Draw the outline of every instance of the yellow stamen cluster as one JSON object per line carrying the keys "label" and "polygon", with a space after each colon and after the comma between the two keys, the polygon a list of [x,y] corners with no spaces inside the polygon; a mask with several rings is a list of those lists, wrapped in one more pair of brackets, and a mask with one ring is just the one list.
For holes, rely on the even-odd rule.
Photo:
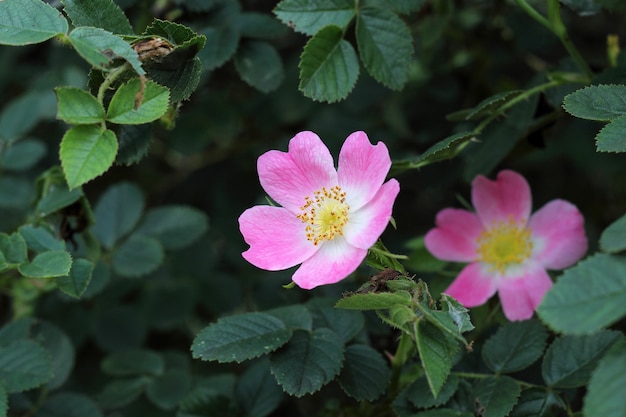
{"label": "yellow stamen cluster", "polygon": [[519,264],[529,258],[531,254],[533,246],[530,236],[530,231],[526,228],[524,224],[520,224],[511,218],[507,221],[496,222],[493,226],[483,231],[478,238],[478,250],[479,260],[490,265],[492,270],[504,273],[509,266]]}
{"label": "yellow stamen cluster", "polygon": [[306,236],[308,240],[313,242],[314,245],[318,245],[320,241],[327,240],[331,240],[337,235],[343,236],[343,228],[348,220],[348,216],[349,206],[346,202],[346,193],[342,191],[341,187],[337,185],[329,189],[324,187],[320,190],[315,191],[313,197],[307,196],[304,205],[299,208],[304,212],[296,216],[306,225]]}

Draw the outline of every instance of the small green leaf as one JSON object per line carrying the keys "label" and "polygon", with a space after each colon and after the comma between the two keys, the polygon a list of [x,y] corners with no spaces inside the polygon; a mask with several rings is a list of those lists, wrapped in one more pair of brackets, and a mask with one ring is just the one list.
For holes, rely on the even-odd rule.
{"label": "small green leaf", "polygon": [[610,121],[618,117],[626,114],[626,85],[594,85],[586,87],[568,95],[564,99],[563,106],[566,111],[574,116],[585,119],[604,121]]}
{"label": "small green leaf", "polygon": [[41,345],[31,340],[19,340],[4,346],[0,347],[0,386],[4,386],[8,393],[15,393],[25,391],[41,385],[49,381],[52,377],[52,365],[49,354]]}
{"label": "small green leaf", "polygon": [[206,45],[198,54],[198,58],[201,60],[203,69],[209,71],[220,67],[233,57],[237,50],[240,41],[239,32],[230,26],[219,26],[215,27],[211,26],[199,30],[198,33],[206,37]]}
{"label": "small green leaf", "polygon": [[508,373],[518,371],[524,369],[529,366],[541,357],[545,348],[548,335],[545,329],[538,320],[528,320],[524,321],[509,323],[499,328],[497,332],[487,340],[483,347],[482,354],[483,359],[489,368],[498,373]]}
{"label": "small green leaf", "polygon": [[605,254],[597,254],[582,261],[575,266],[565,271],[555,284],[546,294],[537,311],[542,320],[555,330],[572,334],[588,334],[610,325],[626,315],[626,258]]}
{"label": "small green leaf", "polygon": [[59,34],[65,34],[68,29],[68,24],[66,19],[55,9],[49,5],[39,0],[11,0],[7,1],[0,1],[0,44],[11,45],[25,45],[43,42]]}
{"label": "small green leaf", "polygon": [[62,250],[53,250],[38,254],[30,263],[24,263],[19,265],[18,269],[21,274],[30,278],[47,278],[63,276],[69,274],[72,263],[72,259],[68,251]]}
{"label": "small green leaf", "polygon": [[99,404],[106,408],[121,408],[131,403],[140,396],[150,379],[143,376],[133,378],[117,379],[107,384],[97,397]]}
{"label": "small green leaf", "polygon": [[279,54],[273,46],[266,42],[260,41],[246,41],[241,44],[234,58],[235,67],[240,76],[246,83],[264,93],[268,93],[278,88],[283,80],[284,76],[282,61]]}
{"label": "small green leaf", "polygon": [[208,326],[197,335],[192,345],[192,351],[193,357],[205,360],[216,360],[220,362],[239,362],[266,354],[275,350],[286,343],[292,337],[292,331],[286,327],[282,321],[268,314],[262,313],[247,313],[220,319],[215,323]]}
{"label": "small green leaf", "polygon": [[554,415],[554,409],[558,408],[562,410],[566,408],[565,404],[557,392],[539,388],[531,388],[523,390],[516,405],[509,415],[511,417],[546,417]]}
{"label": "small green leaf", "polygon": [[130,349],[112,353],[103,359],[101,366],[102,371],[107,374],[117,376],[144,375],[162,375],[165,369],[165,363],[161,355],[154,351],[143,349]]}
{"label": "small green leaf", "polygon": [[468,142],[475,138],[475,134],[472,132],[463,132],[454,134],[436,143],[429,148],[417,158],[416,162],[421,165],[425,165],[436,162],[453,158],[462,150],[464,149]]}
{"label": "small green leaf", "polygon": [[318,391],[339,373],[344,359],[344,347],[337,334],[328,328],[320,328],[312,332],[299,330],[294,332],[288,343],[282,348],[270,356],[270,364],[271,370],[277,381],[288,394],[298,397]]}
{"label": "small green leaf", "polygon": [[615,221],[604,230],[601,235],[599,241],[600,247],[604,252],[614,253],[622,251],[626,249],[626,215],[623,215],[622,217]]}
{"label": "small green leaf", "polygon": [[626,152],[626,115],[616,118],[601,129],[599,133],[596,136],[596,141],[597,151],[602,152]]}
{"label": "small green leaf", "polygon": [[414,50],[410,29],[396,14],[387,9],[363,8],[357,16],[356,37],[361,59],[369,73],[378,81],[389,88],[395,90],[399,90],[408,82],[409,68]]}
{"label": "small green leaf", "polygon": [[480,415],[486,417],[504,417],[508,415],[517,402],[521,392],[521,388],[515,380],[506,376],[489,377],[479,380],[474,389],[474,394],[476,398],[476,408],[481,410]]}
{"label": "small green leaf", "polygon": [[305,46],[299,62],[300,74],[299,90],[306,96],[318,101],[334,102],[345,98],[355,85],[359,74],[359,66],[357,57],[353,48],[347,41],[343,40],[343,30],[337,26],[326,26],[313,36]]}
{"label": "small green leaf", "polygon": [[47,228],[40,226],[27,225],[20,226],[19,232],[24,239],[29,249],[39,253],[52,250],[66,250],[65,242],[55,237]]}
{"label": "small green leaf", "polygon": [[111,249],[118,242],[135,228],[140,219],[144,209],[144,197],[141,189],[133,183],[125,182],[121,182],[110,187],[101,195],[94,209],[95,223],[93,230],[94,235],[107,248]]}
{"label": "small green leaf", "polygon": [[283,392],[270,372],[269,362],[266,359],[255,364],[246,370],[237,381],[235,389],[235,396],[237,403],[241,405],[247,416],[254,417],[264,417],[271,414],[279,405],[284,396]]}
{"label": "small green leaf", "polygon": [[50,214],[56,212],[73,204],[79,201],[84,195],[81,188],[76,188],[69,190],[65,181],[61,184],[55,184],[48,189],[46,194],[40,199],[37,205],[37,210],[42,217],[48,216]]}
{"label": "small green leaf", "polygon": [[452,366],[452,358],[458,349],[458,343],[451,336],[444,332],[428,321],[421,320],[418,324],[417,329],[414,336],[421,361],[432,394],[436,399],[441,391],[450,373]]}
{"label": "small green leaf", "polygon": [[132,235],[129,239],[119,246],[113,254],[112,261],[113,270],[119,275],[127,277],[139,277],[150,273],[157,269],[163,261],[164,258],[163,247],[156,239],[144,236]]}
{"label": "small green leaf", "polygon": [[70,32],[69,39],[72,45],[81,56],[91,65],[99,69],[107,69],[114,59],[119,58],[126,60],[138,75],[144,75],[145,73],[137,54],[129,44],[119,37],[103,29],[95,27],[79,27]]}
{"label": "small green leaf", "polygon": [[592,371],[596,368],[598,362],[615,342],[621,337],[619,332],[604,330],[590,335],[566,335],[555,340],[548,349],[544,358],[542,366],[543,379],[549,387],[565,388],[582,386],[587,384]]}
{"label": "small green leaf", "polygon": [[427,408],[436,407],[445,404],[455,393],[459,384],[459,378],[455,375],[450,375],[437,397],[434,397],[429,387],[427,379],[424,376],[419,378],[411,384],[408,388],[407,396],[412,404],[419,408]]}
{"label": "small green leaf", "polygon": [[337,379],[344,392],[358,401],[372,401],[380,397],[388,387],[390,376],[390,370],[385,359],[375,350],[368,346],[359,344],[356,344],[346,347],[345,356],[345,360],[340,374]]}
{"label": "small green leaf", "polygon": [[626,401],[624,401],[624,388],[626,385],[626,374],[623,369],[626,369],[626,343],[622,342],[608,353],[600,362],[598,366],[593,373],[587,389],[587,393],[584,399],[583,412],[585,416],[620,417],[626,416]]}
{"label": "small green leaf", "polygon": [[184,397],[188,394],[192,387],[192,378],[188,371],[177,369],[172,369],[152,379],[146,389],[146,395],[152,402],[160,408],[166,410],[171,410],[175,408]]}
{"label": "small green leaf", "polygon": [[285,24],[293,27],[297,31],[309,35],[313,35],[328,25],[335,25],[342,29],[346,27],[354,17],[356,12],[353,0],[282,0],[273,10],[274,14]]}
{"label": "small green leaf", "polygon": [[119,125],[117,132],[119,147],[115,162],[116,164],[129,166],[138,163],[147,155],[154,138],[153,130],[149,124],[144,124],[140,125]]}
{"label": "small green leaf", "polygon": [[110,130],[103,130],[99,125],[79,125],[73,127],[65,133],[61,142],[60,155],[61,162],[66,179],[70,189],[75,188],[97,177],[108,170],[114,161],[118,146],[115,134]]}
{"label": "small green leaf", "polygon": [[141,92],[141,83],[138,78],[134,78],[119,88],[115,93],[109,105],[107,113],[107,121],[119,124],[139,124],[148,123],[161,117],[167,109],[169,101],[169,92],[167,88],[159,85],[154,82],[149,80],[145,82],[145,89]]}
{"label": "small green leaf", "polygon": [[400,291],[393,293],[384,292],[376,293],[372,292],[368,293],[364,293],[350,294],[339,300],[335,306],[335,307],[339,308],[363,310],[373,310],[388,309],[398,305],[404,305],[408,306],[412,304],[411,295],[405,291]]}
{"label": "small green leaf", "polygon": [[119,6],[111,0],[62,0],[65,12],[71,20],[75,27],[85,26],[98,27],[113,33],[118,34],[130,35],[134,34],[133,30],[128,19]]}
{"label": "small green leaf", "polygon": [[18,233],[14,233],[10,235],[4,233],[0,233],[0,251],[4,256],[5,261],[10,264],[20,264],[27,261],[27,244],[23,237]]}
{"label": "small green leaf", "polygon": [[81,297],[89,285],[94,268],[94,264],[86,259],[78,258],[73,261],[70,272],[67,276],[60,276],[55,279],[55,283],[60,290],[67,295],[77,299]]}
{"label": "small green leaf", "polygon": [[105,112],[103,106],[96,98],[86,91],[82,89],[74,87],[57,87],[55,90],[57,95],[58,105],[57,118],[71,124],[92,124],[104,121]]}
{"label": "small green leaf", "polygon": [[170,250],[175,250],[184,248],[194,242],[204,234],[208,228],[208,220],[205,213],[192,207],[188,206],[171,205],[154,208],[148,211],[137,229],[136,234],[148,236],[159,240],[165,249]]}
{"label": "small green leaf", "polygon": [[0,158],[0,166],[3,171],[24,171],[30,169],[42,159],[46,154],[47,149],[45,144],[39,140],[35,139],[24,139],[12,144],[1,153]]}
{"label": "small green leaf", "polygon": [[58,327],[48,322],[35,322],[32,328],[32,335],[34,339],[41,343],[43,347],[48,353],[52,361],[52,373],[53,377],[47,382],[47,389],[52,390],[59,388],[65,384],[74,368],[76,352],[73,344],[68,335]]}
{"label": "small green leaf", "polygon": [[99,407],[86,395],[68,392],[56,393],[46,398],[41,407],[37,412],[37,417],[102,417],[103,415]]}
{"label": "small green leaf", "polygon": [[516,97],[523,93],[523,90],[512,90],[498,93],[483,100],[473,108],[459,111],[447,116],[446,118],[451,121],[475,120],[479,120],[483,118],[497,115],[502,113],[502,106]]}
{"label": "small green leaf", "polygon": [[470,322],[469,310],[462,305],[456,300],[446,294],[441,294],[441,300],[442,310],[447,312],[448,315],[456,325],[460,333],[462,333],[473,330],[475,326]]}
{"label": "small green leaf", "polygon": [[310,300],[306,305],[313,316],[313,328],[320,328],[324,327],[333,330],[339,337],[342,342],[346,343],[355,337],[362,329],[365,321],[362,312],[345,310],[334,308],[330,299],[318,298]]}

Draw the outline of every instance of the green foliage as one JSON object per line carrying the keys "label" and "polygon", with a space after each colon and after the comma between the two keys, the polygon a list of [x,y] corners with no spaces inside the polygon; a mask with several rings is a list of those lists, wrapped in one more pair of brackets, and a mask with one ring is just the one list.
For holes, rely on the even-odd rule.
{"label": "green foliage", "polygon": [[518,383],[510,377],[504,376],[498,377],[491,377],[480,380],[474,388],[474,393],[476,397],[477,407],[485,417],[503,417],[508,415],[517,402],[520,395],[521,389]]}
{"label": "green foliage", "polygon": [[583,412],[587,415],[601,415],[611,417],[623,416],[626,412],[626,406],[620,397],[625,379],[623,372],[619,372],[626,363],[626,346],[623,341],[601,360],[593,374],[589,386],[589,391],[585,398]]}
{"label": "green foliage", "polygon": [[538,321],[532,320],[510,323],[499,328],[496,334],[493,335],[485,344],[482,351],[482,355],[485,362],[490,369],[497,373],[509,373],[525,369],[541,357],[546,345],[546,341],[548,336],[544,328]]}
{"label": "green foliage", "polygon": [[626,247],[626,214],[614,222],[602,232],[599,242],[601,249],[606,252],[613,253],[623,251]]}
{"label": "green foliage", "polygon": [[344,29],[355,16],[354,2],[350,0],[317,0],[313,1],[301,0],[283,0],[275,7],[274,12],[281,21],[299,32],[309,35],[313,35],[326,26],[333,25]]}
{"label": "green foliage", "polygon": [[258,41],[249,41],[242,44],[239,48],[234,58],[235,67],[243,80],[260,91],[266,93],[274,90],[280,86],[284,76],[282,62],[278,53],[275,48],[266,42]]}
{"label": "green foliage", "polygon": [[52,368],[52,364],[45,349],[33,340],[17,340],[13,342],[0,347],[0,383],[8,393],[21,392],[36,387],[49,381],[53,377]]}
{"label": "green foliage", "polygon": [[350,396],[360,401],[366,400],[372,401],[380,397],[385,391],[388,385],[390,377],[390,371],[385,361],[377,351],[366,345],[354,344],[346,347],[345,354],[345,361],[338,377],[338,381],[344,391]]}
{"label": "green foliage", "polygon": [[133,31],[128,19],[119,7],[111,0],[98,0],[94,1],[82,0],[62,0],[64,10],[72,22],[75,27],[88,26],[99,27],[116,34],[132,35]]}
{"label": "green foliage", "polygon": [[53,7],[38,0],[12,0],[0,3],[0,44],[9,45],[25,45],[43,42],[57,35],[66,33],[68,29],[68,23]]}
{"label": "green foliage", "polygon": [[37,254],[30,262],[21,264],[18,268],[19,272],[23,275],[30,278],[44,278],[64,276],[69,274],[72,263],[71,255],[66,250],[52,250]]}
{"label": "green foliage", "polygon": [[112,98],[107,111],[107,120],[113,123],[120,124],[141,124],[153,121],[161,117],[167,109],[169,98],[169,93],[167,89],[151,81],[147,81],[144,86],[137,77],[120,87]]}

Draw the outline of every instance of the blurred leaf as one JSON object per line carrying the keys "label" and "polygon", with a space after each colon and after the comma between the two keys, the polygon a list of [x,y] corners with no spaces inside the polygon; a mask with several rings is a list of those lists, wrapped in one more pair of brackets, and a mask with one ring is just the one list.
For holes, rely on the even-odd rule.
{"label": "blurred leaf", "polygon": [[46,322],[35,323],[33,337],[44,347],[52,361],[52,379],[48,381],[47,390],[53,390],[58,389],[66,383],[74,367],[76,354],[74,346],[67,334],[54,324]]}
{"label": "blurred leaf", "polygon": [[508,323],[497,330],[497,332],[486,341],[482,350],[482,357],[488,367],[496,373],[508,373],[518,371],[526,368],[532,364],[541,357],[545,348],[548,335],[545,329],[538,320],[525,320],[527,321],[514,322]]}
{"label": "blurred leaf", "polygon": [[165,369],[165,363],[160,354],[154,351],[143,349],[129,349],[115,352],[105,357],[101,363],[101,369],[104,373],[115,376],[148,375],[156,376],[157,375],[162,375]]}
{"label": "blurred leaf", "polygon": [[383,292],[377,293],[373,292],[367,293],[362,293],[348,294],[338,301],[335,307],[339,308],[363,310],[373,310],[388,309],[396,305],[404,305],[408,306],[412,305],[411,295],[405,291],[400,291],[395,293]]}
{"label": "blurred leaf", "polygon": [[0,346],[7,345],[13,342],[23,339],[29,339],[32,334],[32,329],[36,322],[35,318],[27,317],[22,317],[4,324],[0,329]]}
{"label": "blurred leaf", "polygon": [[22,95],[8,103],[0,114],[0,142],[7,142],[14,141],[22,137],[34,127],[43,119],[54,118],[54,113],[56,110],[56,99],[52,91],[33,91]]}
{"label": "blurred leaf", "polygon": [[626,415],[626,403],[623,397],[623,389],[626,384],[626,375],[623,371],[626,366],[626,344],[622,341],[603,358],[593,373],[587,389],[588,390],[584,400],[583,412],[585,416],[622,417]]}
{"label": "blurred leaf", "polygon": [[4,233],[0,233],[0,251],[4,256],[5,261],[10,264],[20,264],[27,261],[27,246],[23,237],[18,233],[14,233],[10,235]]}
{"label": "blurred leaf", "polygon": [[197,287],[191,285],[185,282],[163,282],[153,286],[145,291],[144,311],[151,326],[159,330],[174,330],[185,324],[194,314],[196,297],[200,298],[204,296],[197,293]]}
{"label": "blurred leaf", "polygon": [[0,26],[2,29],[0,32],[0,44],[11,45],[25,45],[43,42],[59,34],[65,34],[68,29],[68,24],[65,18],[55,9],[49,5],[39,0],[12,0],[0,2]]}
{"label": "blurred leaf", "polygon": [[287,327],[293,329],[312,330],[313,318],[309,310],[300,304],[289,305],[291,306],[278,307],[264,312],[269,314],[283,321]]}
{"label": "blurred leaf", "polygon": [[504,417],[508,415],[517,402],[521,392],[519,384],[512,378],[505,376],[489,377],[479,380],[475,386],[474,391],[476,398],[477,408],[481,410],[480,414],[485,417]]}
{"label": "blurred leaf", "polygon": [[112,98],[107,111],[107,121],[119,124],[139,124],[148,123],[158,119],[164,114],[168,107],[169,99],[169,93],[168,89],[159,85],[154,82],[149,80],[145,82],[145,89],[141,92],[141,83],[139,78],[133,78],[125,84],[119,87]]}
{"label": "blurred leaf", "polygon": [[85,299],[89,299],[93,297],[102,291],[110,282],[111,270],[110,266],[106,263],[101,260],[96,263],[96,264],[91,275],[91,278],[87,287],[85,291],[82,295]]}
{"label": "blurred leaf", "polygon": [[23,171],[31,168],[39,162],[46,154],[47,147],[44,143],[36,139],[24,139],[12,144],[12,145],[4,150],[0,156],[0,166],[3,171]]}
{"label": "blurred leaf", "polygon": [[442,310],[449,316],[457,327],[458,331],[462,333],[473,330],[474,326],[471,322],[468,309],[466,308],[456,300],[446,294],[441,294],[441,298],[440,301],[442,306]]}
{"label": "blurred leaf", "polygon": [[580,262],[575,266],[566,270],[555,284],[546,294],[537,311],[542,320],[556,331],[572,334],[588,334],[610,325],[626,315],[626,258],[605,254],[596,254]]}
{"label": "blurred leaf", "polygon": [[97,400],[100,405],[105,408],[118,408],[123,407],[131,403],[139,397],[150,380],[149,378],[142,376],[133,378],[117,379],[107,384],[99,394]]}
{"label": "blurred leaf", "polygon": [[0,178],[0,208],[19,209],[23,210],[27,208],[32,200],[33,196],[33,189],[30,181],[22,177],[17,177],[5,175]]}
{"label": "blurred leaf", "polygon": [[206,45],[198,54],[199,59],[201,60],[203,69],[209,71],[217,68],[221,66],[234,56],[239,44],[239,34],[237,30],[230,25],[215,27],[207,27],[199,30],[199,34],[206,36]]}
{"label": "blurred leaf", "polygon": [[359,73],[359,63],[354,49],[347,41],[343,40],[343,30],[337,26],[326,26],[314,35],[307,43],[300,58],[299,66],[300,70],[300,78],[299,89],[305,96],[317,101],[334,102],[345,98],[354,87]]}
{"label": "blurred leaf", "polygon": [[574,116],[585,119],[604,121],[610,121],[618,117],[626,114],[626,100],[623,99],[626,95],[626,85],[594,85],[586,87],[568,95],[564,99],[563,106],[566,111]]}
{"label": "blurred leaf", "polygon": [[70,189],[75,188],[97,177],[108,170],[114,161],[118,146],[115,134],[110,130],[104,130],[98,125],[77,125],[68,130],[63,137],[60,148],[60,159],[66,179]]}
{"label": "blurred leaf", "polygon": [[87,396],[82,394],[66,392],[56,393],[46,398],[41,407],[37,412],[36,417],[102,417],[103,415],[98,406]]}
{"label": "blurred leaf", "polygon": [[334,308],[330,299],[316,298],[318,299],[311,299],[306,305],[313,315],[313,328],[320,328],[325,327],[333,330],[342,342],[346,343],[354,338],[360,332],[364,325],[364,318],[362,312],[345,310]]}
{"label": "blurred leaf", "polygon": [[598,0],[561,0],[563,4],[571,9],[581,16],[590,16],[598,13],[601,9],[600,5]]}
{"label": "blurred leaf", "polygon": [[113,270],[118,274],[125,277],[139,277],[150,273],[157,269],[163,261],[164,257],[163,247],[156,239],[144,236],[133,235],[118,247],[113,254],[112,261]]}
{"label": "blurred leaf", "polygon": [[136,226],[140,219],[144,209],[144,198],[142,190],[135,184],[128,182],[121,182],[110,187],[101,195],[94,209],[94,213],[96,221],[93,230],[94,235],[102,242],[104,246],[110,249]]}
{"label": "blurred leaf", "polygon": [[149,399],[160,408],[166,410],[174,409],[178,404],[189,392],[192,386],[192,376],[186,371],[178,369],[173,369],[164,373],[151,380],[146,389],[146,394]]}
{"label": "blurred leaf", "polygon": [[60,290],[67,295],[74,298],[81,298],[88,286],[89,286],[94,268],[94,264],[89,260],[81,258],[77,258],[72,263],[70,273],[66,276],[60,276],[55,279],[55,283]]}
{"label": "blurred leaf", "polygon": [[582,386],[588,383],[589,378],[599,361],[609,349],[621,337],[619,332],[604,330],[590,335],[566,335],[555,340],[549,347],[543,360],[542,369],[542,375],[546,385],[550,387],[565,388]]}
{"label": "blurred leaf", "polygon": [[86,26],[98,27],[116,34],[121,34],[130,35],[134,34],[133,30],[128,19],[121,9],[111,0],[62,0],[65,12],[71,20],[75,27]]}
{"label": "blurred leaf", "polygon": [[243,409],[248,417],[264,417],[269,415],[276,410],[284,396],[283,392],[270,372],[269,361],[263,360],[253,365],[246,370],[237,381],[235,389],[235,397],[238,403]]}
{"label": "blurred leaf", "polygon": [[118,125],[118,138],[119,148],[116,157],[115,163],[119,165],[131,165],[137,163],[147,155],[153,139],[153,133],[150,125],[145,124],[141,125]]}
{"label": "blurred leaf", "polygon": [[292,337],[292,331],[286,327],[282,321],[268,314],[262,313],[245,313],[220,319],[215,323],[211,324],[196,335],[191,348],[193,357],[205,360],[216,360],[220,362],[240,362],[266,354],[275,350],[286,343]]}
{"label": "blurred leaf", "polygon": [[0,386],[4,386],[8,393],[15,393],[25,391],[41,385],[49,381],[52,377],[53,369],[49,354],[41,345],[31,340],[18,340],[5,346],[0,347]]}
{"label": "blurred leaf", "polygon": [[55,90],[57,96],[58,104],[57,118],[71,124],[89,124],[100,123],[104,121],[105,114],[103,105],[92,95],[83,89],[72,87],[57,87]]}
{"label": "blurred leaf", "polygon": [[210,11],[219,4],[222,0],[173,0],[177,4],[184,4],[185,7],[192,11],[197,12],[205,12]]}
{"label": "blurred leaf", "polygon": [[1,417],[5,417],[7,416],[8,406],[8,395],[6,391],[6,390],[2,384],[0,384],[0,415]]}
{"label": "blurred leaf", "polygon": [[[593,0],[597,3],[608,10],[622,12],[626,12],[626,4],[620,0]],[[609,417],[609,415],[606,416]]]}
{"label": "blurred leaf", "polygon": [[375,350],[368,346],[360,344],[355,344],[346,347],[345,354],[345,358],[341,372],[337,379],[344,392],[358,401],[372,401],[378,398],[387,390],[390,379],[390,370],[386,360]]}
{"label": "blurred leaf", "polygon": [[626,152],[626,115],[624,116],[618,117],[602,128],[596,136],[596,141],[597,151],[602,152]]}
{"label": "blurred leaf", "polygon": [[318,391],[339,373],[344,359],[344,348],[337,334],[328,328],[319,328],[312,332],[297,330],[285,346],[270,356],[270,365],[272,373],[285,392],[291,395],[298,397]]}
{"label": "blurred leaf", "polygon": [[193,243],[205,233],[208,228],[208,220],[205,213],[195,208],[189,206],[171,205],[154,208],[148,211],[136,231],[136,235],[144,235],[157,239],[163,246],[166,250],[176,250],[181,249]]}
{"label": "blurred leaf", "polygon": [[148,330],[144,322],[135,309],[131,306],[116,306],[98,312],[93,319],[93,336],[95,341],[99,347],[108,352],[136,348],[141,346]]}
{"label": "blurred leaf", "polygon": [[346,27],[354,17],[356,12],[354,2],[350,0],[282,0],[276,6],[273,11],[280,21],[288,26],[292,27],[297,31],[312,36],[327,26],[332,25],[340,27],[342,29]]}
{"label": "blurred leaf", "polygon": [[52,250],[37,254],[31,262],[19,265],[18,269],[21,274],[30,278],[47,278],[67,275],[70,271],[72,263],[72,259],[68,251],[62,250]]}
{"label": "blurred leaf", "polygon": [[565,404],[558,394],[550,390],[535,388],[531,388],[523,390],[517,403],[509,415],[511,417],[545,417],[554,415],[552,410],[555,408],[565,409]]}
{"label": "blurred leaf", "polygon": [[428,408],[440,406],[446,403],[455,393],[459,383],[459,378],[455,375],[450,375],[436,398],[433,395],[431,391],[427,380],[425,377],[421,377],[414,381],[407,389],[407,396],[412,404],[419,408]]}
{"label": "blurred leaf", "polygon": [[264,93],[268,93],[278,88],[284,77],[283,67],[281,57],[273,46],[266,42],[260,41],[246,41],[241,44],[234,58],[235,67],[241,77],[246,83]]}
{"label": "blurred leaf", "polygon": [[483,100],[473,108],[459,111],[449,115],[446,118],[451,121],[476,120],[483,118],[500,114],[502,106],[521,94],[524,90],[512,90],[498,93]]}
{"label": "blurred leaf", "polygon": [[436,162],[453,158],[463,150],[469,141],[475,139],[475,134],[472,132],[462,132],[460,133],[454,134],[438,142],[430,147],[417,158],[414,164],[421,166],[424,166]]}
{"label": "blurred leaf", "polygon": [[95,27],[79,27],[70,32],[69,39],[72,45],[81,57],[82,57],[90,64],[98,69],[106,70],[116,57],[127,61],[138,75],[144,75],[145,73],[137,54],[129,44],[119,37],[103,29]]}
{"label": "blurred leaf", "polygon": [[81,188],[76,188],[69,190],[67,185],[64,180],[63,183],[53,184],[47,189],[42,197],[37,204],[37,210],[42,217],[48,216],[48,215],[71,205],[80,200],[80,198],[84,196],[83,192]]}
{"label": "blurred leaf", "polygon": [[65,242],[55,237],[48,229],[41,226],[34,226],[29,224],[25,224],[19,228],[19,232],[24,239],[29,249],[39,253],[52,250],[65,250],[66,248]]}
{"label": "blurred leaf", "polygon": [[389,88],[395,90],[399,90],[406,84],[409,74],[409,68],[413,55],[414,50],[411,33],[404,21],[391,11],[384,9],[363,8],[357,15],[356,38],[361,59],[369,73],[378,81]]}
{"label": "blurred leaf", "polygon": [[599,242],[601,249],[606,252],[613,253],[622,251],[626,249],[626,215],[623,215],[622,217],[615,221],[602,232]]}
{"label": "blurred leaf", "polygon": [[388,9],[398,13],[407,14],[418,11],[428,0],[394,0],[393,2],[389,2],[386,0],[363,0],[361,3],[361,7],[369,6],[379,8],[388,8]]}
{"label": "blurred leaf", "polygon": [[458,349],[458,343],[447,334],[443,332],[428,321],[420,320],[414,336],[421,361],[431,392],[434,397],[438,397],[450,373],[452,366],[452,358]]}
{"label": "blurred leaf", "polygon": [[277,19],[270,15],[256,12],[243,12],[245,13],[238,14],[235,21],[235,24],[240,36],[256,39],[273,39],[282,37],[287,35],[289,32],[288,28],[280,23]]}

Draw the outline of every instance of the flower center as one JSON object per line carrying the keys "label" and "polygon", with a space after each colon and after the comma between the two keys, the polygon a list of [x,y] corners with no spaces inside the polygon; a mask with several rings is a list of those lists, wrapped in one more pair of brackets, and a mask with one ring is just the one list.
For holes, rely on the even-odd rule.
{"label": "flower center", "polygon": [[343,226],[348,222],[348,216],[349,206],[345,201],[346,193],[342,191],[340,186],[337,185],[329,189],[323,186],[321,190],[314,191],[313,198],[307,196],[305,199],[305,204],[301,207],[302,213],[296,216],[306,225],[306,236],[308,240],[313,242],[314,245],[318,245],[320,241],[327,240],[331,240],[337,235],[343,235]]}
{"label": "flower center", "polygon": [[515,220],[511,219],[510,220],[497,222],[490,228],[483,231],[478,238],[478,253],[480,261],[490,264],[492,269],[504,273],[506,268],[512,265],[519,264],[529,258],[533,247],[530,237],[530,232],[524,225],[518,224]]}

